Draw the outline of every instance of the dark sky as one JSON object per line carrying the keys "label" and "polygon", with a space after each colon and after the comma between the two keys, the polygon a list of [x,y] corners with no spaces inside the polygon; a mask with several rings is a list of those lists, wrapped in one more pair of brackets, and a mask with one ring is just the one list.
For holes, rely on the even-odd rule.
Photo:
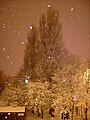
{"label": "dark sky", "polygon": [[9,75],[15,75],[23,63],[23,59],[25,46],[27,39],[27,35],[29,27],[32,24],[36,24],[38,27],[38,22],[41,15],[42,11],[46,11],[48,5],[54,6],[53,7],[58,9],[60,13],[60,21],[62,22],[63,32],[62,30],[63,36],[63,40],[65,41],[65,45],[68,50],[72,53],[75,54],[81,58],[90,58],[90,53],[89,55],[90,47],[90,4],[89,0],[0,0],[0,69],[1,69],[6,73]]}

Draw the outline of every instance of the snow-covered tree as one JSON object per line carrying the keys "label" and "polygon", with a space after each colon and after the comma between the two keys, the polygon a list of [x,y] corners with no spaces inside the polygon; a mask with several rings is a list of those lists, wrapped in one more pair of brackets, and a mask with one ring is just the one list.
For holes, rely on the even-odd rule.
{"label": "snow-covered tree", "polygon": [[24,86],[19,87],[21,86],[16,87],[15,85],[10,85],[9,87],[8,85],[2,93],[0,97],[2,98],[0,101],[1,104],[2,102],[4,103],[0,105],[2,106],[22,106],[23,105],[24,106],[26,102],[26,100],[27,88],[28,87]]}
{"label": "snow-covered tree", "polygon": [[29,82],[28,87],[29,90],[27,95],[28,103],[27,102],[28,107],[33,108],[31,107],[35,107],[39,106],[37,107],[43,106],[43,108],[48,108],[52,101],[53,94],[51,92],[48,88],[49,87],[49,83],[47,82],[43,83],[39,82]]}
{"label": "snow-covered tree", "polygon": [[[82,81],[81,85],[82,89],[81,88],[82,92],[82,93],[80,97],[80,102],[84,104],[83,105],[85,110],[85,120],[89,119],[88,118],[88,112],[90,112],[89,110],[90,98],[90,61],[85,61],[84,64],[84,71],[82,71],[82,75],[81,78],[82,76]],[[86,63],[86,64],[85,65],[85,63]]]}
{"label": "snow-covered tree", "polygon": [[58,69],[53,78],[54,82],[55,80],[57,84],[57,88],[58,92],[56,92],[57,96],[57,99],[54,101],[56,105],[56,109],[59,113],[61,109],[66,107],[64,106],[68,106],[67,107],[70,111],[70,107],[73,113],[74,105],[74,103],[75,105],[77,101],[78,102],[80,98],[79,99],[81,92],[80,86],[81,80],[81,75],[82,65],[81,61],[77,61],[75,62],[73,63],[75,64],[67,64],[63,65],[62,69]]}
{"label": "snow-covered tree", "polygon": [[49,7],[47,11],[47,14],[42,13],[41,20],[40,18],[39,25],[39,32],[41,45],[40,48],[41,54],[40,59],[41,57],[40,62],[42,68],[43,76],[47,78],[47,80],[51,81],[51,77],[52,77],[57,67],[59,66],[60,60],[62,57],[64,49],[62,37],[62,27],[59,19],[59,15],[58,11],[53,9],[54,8]]}
{"label": "snow-covered tree", "polygon": [[35,26],[36,25],[32,25],[31,27],[30,25],[30,29],[28,33],[28,36],[27,41],[28,39],[26,46],[24,58],[24,67],[23,67],[26,74],[27,75],[29,75],[31,80],[35,78],[36,74],[35,73],[35,69],[37,61],[36,60],[37,48],[36,47],[38,36],[37,30]]}
{"label": "snow-covered tree", "polygon": [[[34,25],[30,26],[30,29],[28,33],[28,40],[26,46],[24,58],[24,64],[20,70],[19,75],[19,76],[23,76],[28,75],[30,76],[30,80],[34,79],[37,77],[42,80],[47,81],[48,80],[49,82],[52,81],[52,77],[55,73],[56,69],[60,66],[63,66],[64,61],[68,55],[68,52],[64,46],[64,42],[62,38],[62,26],[59,19],[59,13],[58,11],[53,9],[52,7],[48,7],[47,12],[45,15],[43,12],[39,21],[39,27],[38,32]],[[42,79],[41,78],[42,76]]]}

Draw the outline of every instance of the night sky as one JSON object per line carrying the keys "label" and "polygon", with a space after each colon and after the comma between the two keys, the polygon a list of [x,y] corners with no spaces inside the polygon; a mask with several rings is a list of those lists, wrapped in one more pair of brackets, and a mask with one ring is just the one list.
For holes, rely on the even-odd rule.
{"label": "night sky", "polygon": [[11,75],[15,75],[19,69],[22,64],[23,64],[23,60],[25,45],[27,41],[27,36],[29,28],[30,25],[35,24],[37,27],[39,22],[39,21],[42,11],[46,11],[48,5],[53,6],[53,7],[58,9],[60,14],[60,21],[62,24],[63,31],[62,29],[63,37],[63,39],[65,43],[66,48],[72,53],[75,54],[81,58],[90,58],[90,53],[89,55],[90,47],[90,4],[89,0],[0,0],[0,69],[4,71],[6,74]]}

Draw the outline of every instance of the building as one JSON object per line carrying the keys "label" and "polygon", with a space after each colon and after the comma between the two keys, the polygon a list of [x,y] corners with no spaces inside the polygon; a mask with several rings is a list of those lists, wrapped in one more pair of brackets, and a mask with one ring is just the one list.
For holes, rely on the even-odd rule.
{"label": "building", "polygon": [[0,107],[0,120],[25,120],[25,107]]}

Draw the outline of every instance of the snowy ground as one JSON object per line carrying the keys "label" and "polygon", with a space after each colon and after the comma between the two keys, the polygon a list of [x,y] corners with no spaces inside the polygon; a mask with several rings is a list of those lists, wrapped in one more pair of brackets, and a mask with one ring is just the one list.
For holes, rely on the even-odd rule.
{"label": "snowy ground", "polygon": [[[42,119],[38,117],[31,117],[27,120],[62,120],[59,118],[44,118]],[[73,120],[85,120],[83,119],[82,118],[78,116],[77,118],[75,117],[74,116]],[[71,120],[70,118],[69,120]],[[88,120],[89,120],[89,119],[88,118]]]}
{"label": "snowy ground", "polygon": [[[45,114],[43,119],[39,117],[38,117],[35,115],[31,113],[30,114],[30,115],[27,120],[63,120],[59,117],[56,118],[56,117],[53,118],[49,116],[45,116]],[[81,119],[80,115],[76,115],[78,116],[74,115],[73,117],[73,120],[86,120],[82,118]],[[68,119],[71,120],[72,120],[72,119]],[[89,120],[89,119],[88,118],[88,120]]]}

